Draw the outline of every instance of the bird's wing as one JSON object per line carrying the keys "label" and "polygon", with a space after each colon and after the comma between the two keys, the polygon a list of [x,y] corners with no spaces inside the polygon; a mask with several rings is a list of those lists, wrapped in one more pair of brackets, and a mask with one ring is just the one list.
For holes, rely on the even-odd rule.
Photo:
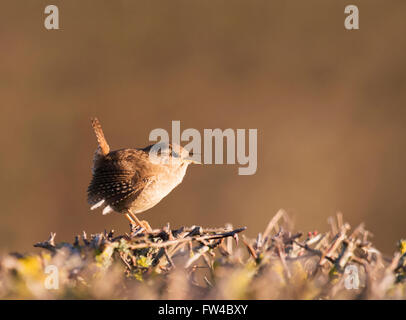
{"label": "bird's wing", "polygon": [[88,188],[88,203],[91,204],[93,209],[102,206],[109,206],[114,209],[119,211],[128,203],[130,203],[136,199],[146,186],[153,182],[153,178],[143,175],[138,170],[126,170],[122,163],[113,161],[110,161],[95,170],[93,177]]}

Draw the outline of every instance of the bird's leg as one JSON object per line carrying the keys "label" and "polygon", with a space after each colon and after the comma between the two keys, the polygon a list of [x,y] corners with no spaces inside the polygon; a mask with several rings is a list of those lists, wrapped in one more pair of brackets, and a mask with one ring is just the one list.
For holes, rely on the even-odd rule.
{"label": "bird's leg", "polygon": [[128,213],[138,226],[139,226],[145,229],[146,231],[151,232],[152,232],[152,229],[148,222],[144,220],[142,221],[139,220],[136,216],[136,215],[130,212]]}
{"label": "bird's leg", "polygon": [[137,224],[131,217],[127,212],[126,217],[129,220],[130,224],[131,232],[133,232],[135,227],[137,226]]}

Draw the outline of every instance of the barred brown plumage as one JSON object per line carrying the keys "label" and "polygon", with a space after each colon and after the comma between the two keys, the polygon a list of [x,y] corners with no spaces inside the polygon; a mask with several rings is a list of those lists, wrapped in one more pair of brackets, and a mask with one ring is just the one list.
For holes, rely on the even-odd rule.
{"label": "barred brown plumage", "polygon": [[[159,162],[151,160],[150,155],[152,145],[142,149],[123,149],[112,151],[107,143],[99,121],[95,118],[91,121],[98,141],[98,147],[94,156],[93,175],[87,190],[88,198],[88,203],[92,205],[91,210],[103,207],[103,215],[114,211],[125,214],[132,224],[150,230],[149,224],[144,221],[139,221],[135,214],[143,212],[154,206],[159,202],[179,184],[181,183],[186,172],[188,165],[195,162],[189,158],[189,152],[177,144],[161,143],[158,154],[164,161]],[[177,149],[174,153],[172,149]]]}

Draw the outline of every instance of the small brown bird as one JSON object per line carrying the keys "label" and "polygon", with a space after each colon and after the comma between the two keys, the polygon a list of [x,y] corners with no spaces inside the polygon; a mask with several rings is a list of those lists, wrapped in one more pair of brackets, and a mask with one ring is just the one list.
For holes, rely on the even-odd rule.
{"label": "small brown bird", "polygon": [[188,165],[192,163],[200,163],[190,158],[194,155],[177,144],[162,143],[148,146],[142,149],[123,149],[111,151],[105,138],[100,124],[97,118],[93,118],[92,125],[99,145],[94,155],[92,172],[93,176],[87,191],[88,197],[88,203],[92,205],[91,210],[101,207],[104,215],[114,211],[125,214],[131,225],[137,225],[151,232],[149,224],[145,221],[140,221],[135,215],[153,207],[181,183],[186,172]]}

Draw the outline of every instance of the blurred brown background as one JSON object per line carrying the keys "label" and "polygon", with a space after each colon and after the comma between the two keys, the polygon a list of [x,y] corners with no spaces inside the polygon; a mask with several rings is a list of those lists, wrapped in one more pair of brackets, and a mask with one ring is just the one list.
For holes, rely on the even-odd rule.
{"label": "blurred brown background", "polygon": [[[75,234],[113,228],[119,232],[128,231],[127,220],[115,214],[104,216],[99,213],[91,213],[86,202],[86,192],[96,142],[88,119],[96,115],[100,118],[110,145],[115,148],[148,146],[148,133],[155,128],[171,129],[171,120],[180,120],[183,128],[258,128],[258,172],[252,176],[238,176],[237,165],[212,165],[191,167],[182,185],[144,216],[155,227],[170,222],[172,226],[189,225],[218,226],[230,221],[236,226],[247,225],[249,237],[264,229],[272,215],[281,207],[293,214],[298,230],[327,230],[327,218],[340,210],[353,227],[363,221],[374,234],[376,245],[384,251],[392,252],[398,239],[405,236],[406,142],[406,1],[326,1],[252,0],[92,1],[86,0],[56,1],[24,1],[2,0],[0,15],[0,87],[1,107],[0,140],[2,151],[0,159],[1,179],[0,250],[29,251],[34,242],[45,240],[51,231],[57,232],[57,240],[72,241]],[[47,31],[44,27],[44,7],[49,4],[59,5],[61,31]],[[360,10],[360,31],[344,30],[344,7],[350,3],[358,5]]]}

